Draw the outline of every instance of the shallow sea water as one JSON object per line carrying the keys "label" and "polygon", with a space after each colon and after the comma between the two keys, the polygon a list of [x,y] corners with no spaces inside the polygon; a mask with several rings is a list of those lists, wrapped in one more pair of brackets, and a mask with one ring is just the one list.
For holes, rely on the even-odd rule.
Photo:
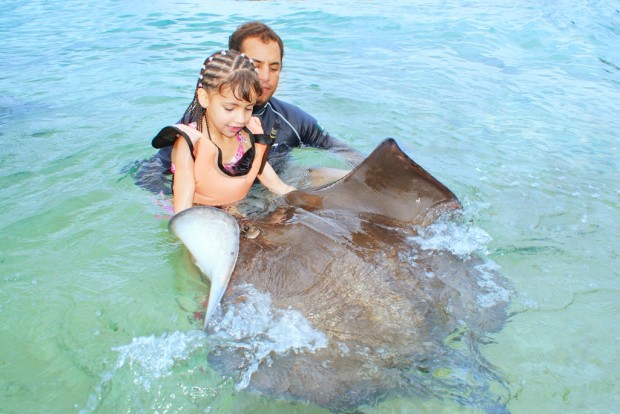
{"label": "shallow sea water", "polygon": [[[620,270],[619,106],[620,93],[620,3],[573,0],[550,2],[461,1],[221,2],[208,1],[56,2],[6,0],[0,4],[0,221],[0,413],[152,413],[324,413],[322,408],[249,394],[208,367],[204,357],[208,342],[187,308],[208,291],[167,229],[159,197],[137,187],[125,167],[154,153],[149,140],[163,126],[176,121],[189,103],[195,76],[206,55],[226,45],[228,33],[245,20],[260,19],[271,25],[285,40],[286,56],[277,96],[307,109],[335,136],[368,154],[387,136],[393,137],[412,158],[449,187],[463,203],[467,226],[489,236],[467,240],[468,248],[486,253],[516,289],[511,310],[517,313],[481,352],[505,377],[510,391],[506,406],[513,413],[608,413],[620,406]],[[479,412],[449,400],[396,396],[359,410],[366,413]],[[300,165],[342,165],[334,155],[303,148],[292,155]]]}

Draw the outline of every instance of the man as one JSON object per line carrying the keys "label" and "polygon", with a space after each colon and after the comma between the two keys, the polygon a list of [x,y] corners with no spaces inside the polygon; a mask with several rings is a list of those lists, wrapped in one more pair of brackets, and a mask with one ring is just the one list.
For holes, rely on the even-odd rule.
{"label": "man", "polygon": [[[238,50],[254,60],[262,87],[262,94],[253,110],[253,115],[259,118],[266,135],[277,125],[277,137],[269,154],[269,162],[277,172],[281,171],[291,147],[307,146],[329,150],[340,153],[345,161],[352,166],[362,161],[363,155],[330,136],[318,123],[316,119],[296,106],[282,101],[273,97],[278,87],[284,52],[282,40],[270,27],[261,22],[254,21],[240,25],[229,38],[229,49]],[[170,194],[170,159],[172,147],[164,147],[151,158],[131,168],[138,170],[136,174],[136,184],[156,193],[162,191],[166,194]],[[344,173],[338,169],[331,178],[339,178]]]}

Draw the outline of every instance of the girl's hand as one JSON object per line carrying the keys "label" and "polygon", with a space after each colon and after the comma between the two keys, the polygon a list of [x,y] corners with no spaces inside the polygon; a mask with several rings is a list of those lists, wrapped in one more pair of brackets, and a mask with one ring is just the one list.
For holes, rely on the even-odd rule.
{"label": "girl's hand", "polygon": [[261,123],[260,119],[258,117],[252,116],[249,121],[247,125],[248,129],[254,134],[263,134],[264,132]]}

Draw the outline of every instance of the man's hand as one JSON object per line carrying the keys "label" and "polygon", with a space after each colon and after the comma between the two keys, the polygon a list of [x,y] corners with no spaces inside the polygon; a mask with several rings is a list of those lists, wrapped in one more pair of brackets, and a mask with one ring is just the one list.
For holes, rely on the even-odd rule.
{"label": "man's hand", "polygon": [[247,125],[248,129],[254,134],[263,134],[264,132],[259,118],[253,115]]}

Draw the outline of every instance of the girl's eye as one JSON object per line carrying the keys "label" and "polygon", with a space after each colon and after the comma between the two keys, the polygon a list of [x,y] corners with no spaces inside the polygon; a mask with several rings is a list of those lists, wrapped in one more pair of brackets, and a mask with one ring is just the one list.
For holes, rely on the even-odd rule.
{"label": "girl's eye", "polygon": [[234,108],[228,108],[224,107],[225,111],[230,112],[232,112]]}

